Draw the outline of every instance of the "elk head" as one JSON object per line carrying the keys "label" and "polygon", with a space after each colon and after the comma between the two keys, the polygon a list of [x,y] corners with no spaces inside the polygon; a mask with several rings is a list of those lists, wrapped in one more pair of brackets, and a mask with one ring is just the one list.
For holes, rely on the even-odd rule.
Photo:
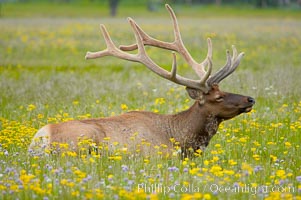
{"label": "elk head", "polygon": [[[232,56],[228,50],[226,53],[227,59],[226,64],[218,71],[215,74],[211,75],[212,69],[212,43],[210,38],[207,39],[208,50],[206,58],[201,62],[199,63],[194,60],[184,45],[181,36],[177,20],[174,12],[170,6],[166,4],[166,8],[169,12],[172,20],[174,31],[174,42],[169,42],[161,41],[153,38],[143,31],[139,25],[132,19],[128,17],[128,20],[133,30],[137,44],[128,45],[122,45],[117,48],[111,39],[104,25],[100,26],[104,38],[107,46],[107,49],[97,52],[87,52],[86,59],[97,58],[107,56],[114,56],[123,59],[141,63],[143,64],[152,71],[160,76],[177,84],[185,86],[190,97],[195,100],[202,107],[206,107],[210,114],[215,116],[221,120],[229,119],[238,115],[241,113],[250,111],[255,102],[254,98],[220,91],[218,85],[221,81],[235,71],[245,53],[238,54],[236,48],[232,45]],[[155,63],[147,54],[144,45],[152,46],[173,51],[172,54],[173,61],[171,71],[167,71]],[[179,53],[183,58],[192,68],[198,76],[199,80],[195,80],[183,77],[177,74],[177,65],[175,52]],[[138,54],[130,54],[125,51],[130,51],[138,49]]]}
{"label": "elk head", "polygon": [[186,88],[187,92],[188,92],[190,97],[198,101],[199,105],[204,107],[211,112],[210,114],[217,117],[220,121],[230,119],[242,113],[251,111],[255,101],[252,97],[248,97],[236,94],[220,91],[218,84],[215,83],[207,93],[202,92],[202,91],[190,88]]}

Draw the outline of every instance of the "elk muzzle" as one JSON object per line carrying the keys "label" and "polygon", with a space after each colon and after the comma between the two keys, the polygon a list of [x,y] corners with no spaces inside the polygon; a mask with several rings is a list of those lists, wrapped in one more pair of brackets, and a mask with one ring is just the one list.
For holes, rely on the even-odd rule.
{"label": "elk muzzle", "polygon": [[251,111],[253,106],[255,103],[255,99],[251,97],[247,97],[246,100],[245,106],[241,108],[241,113],[246,113]]}

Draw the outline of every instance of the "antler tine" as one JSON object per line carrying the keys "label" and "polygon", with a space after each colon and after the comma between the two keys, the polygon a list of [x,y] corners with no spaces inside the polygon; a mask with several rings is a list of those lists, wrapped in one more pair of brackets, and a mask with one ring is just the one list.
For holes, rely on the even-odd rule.
{"label": "antler tine", "polygon": [[206,59],[208,63],[208,68],[203,78],[201,79],[200,83],[201,85],[205,85],[206,87],[207,88],[208,88],[207,81],[210,76],[210,75],[212,71],[212,61],[211,57],[207,57],[207,59]]}
{"label": "antler tine", "polygon": [[205,69],[204,69],[208,62],[208,54],[212,53],[212,49],[209,50],[211,43],[210,39],[206,42],[208,42],[208,49],[207,56],[203,62],[199,63],[198,63],[193,59],[191,55],[186,48],[182,40],[180,30],[176,16],[172,8],[167,4],[165,4],[166,9],[167,9],[170,14],[173,24],[174,35],[175,39],[173,43],[177,52],[182,55],[182,56],[189,65],[191,66],[198,76],[202,79],[205,77],[206,77],[206,73]]}
{"label": "antler tine", "polygon": [[93,59],[102,57],[107,56],[114,56],[119,58],[137,62],[137,58],[133,55],[125,52],[123,52],[117,48],[115,44],[113,42],[106,28],[102,23],[100,26],[101,31],[105,41],[107,48],[104,50],[96,52],[89,52],[89,50],[86,54],[85,59]]}
{"label": "antler tine", "polygon": [[176,78],[177,67],[176,56],[175,52],[172,52],[173,58],[172,68],[171,73],[171,80],[175,80]]}
{"label": "antler tine", "polygon": [[219,79],[221,79],[223,75],[227,73],[227,72],[231,66],[231,57],[228,49],[226,52],[227,57],[227,61],[225,65],[212,76],[208,79],[207,83],[209,84],[207,85],[212,85],[214,83],[219,83]]}
{"label": "antler tine", "polygon": [[[148,45],[157,47],[169,50],[175,50],[175,44],[174,46],[173,42],[166,42],[158,40],[150,36],[144,31],[142,29],[133,19],[133,23],[136,27],[139,33],[144,44],[144,45]],[[119,48],[120,49],[124,51],[130,51],[135,50],[138,48],[137,44],[133,44],[131,45],[120,45]]]}
{"label": "antler tine", "polygon": [[136,24],[134,20],[132,18],[128,17],[128,20],[130,24],[133,29],[133,30],[137,44],[138,51],[138,55],[143,56],[147,56],[146,51],[145,53],[145,48],[143,43],[141,35],[138,30],[136,26]]}
{"label": "antler tine", "polygon": [[232,58],[232,62],[233,64],[235,60],[234,60],[237,56],[237,50],[235,46],[233,44],[232,47],[233,54]]}
{"label": "antler tine", "polygon": [[232,58],[229,51],[227,49],[227,61],[225,65],[218,71],[206,81],[209,86],[215,83],[218,83],[235,71],[235,70],[239,65],[240,61],[244,55],[243,51],[242,53],[240,53],[237,57],[237,51],[234,45],[232,47],[233,53]]}
{"label": "antler tine", "polygon": [[137,62],[139,62],[143,64],[148,68],[160,76],[166,79],[169,79],[171,76],[168,71],[160,67],[150,59],[150,58],[146,53],[145,48],[143,43],[142,38],[134,20],[132,18],[128,18],[128,20],[133,30],[137,44],[138,51],[137,58]]}
{"label": "antler tine", "polygon": [[207,38],[207,47],[208,45],[207,49],[208,47],[206,59],[201,63],[199,64],[204,66],[208,65],[209,60],[210,58],[212,63],[212,43],[210,38]]}
{"label": "antler tine", "polygon": [[169,12],[172,19],[174,30],[174,35],[175,39],[174,43],[178,42],[183,44],[181,45],[184,46],[182,40],[179,27],[177,19],[175,14],[172,8],[167,4],[165,4],[165,6],[168,11]]}
{"label": "antler tine", "polygon": [[232,63],[233,63],[231,67],[231,71],[230,69],[227,76],[234,72],[239,65],[240,63],[240,61],[244,55],[244,52],[241,52],[237,57],[237,51],[234,45],[232,45],[233,52]]}
{"label": "antler tine", "polygon": [[115,46],[110,37],[109,34],[106,29],[104,25],[102,24],[100,24],[100,28],[106,44],[107,45],[107,49],[103,50],[104,51],[94,52],[87,52],[85,58],[86,59],[92,59],[96,58],[110,55],[110,50],[114,49],[114,45]]}

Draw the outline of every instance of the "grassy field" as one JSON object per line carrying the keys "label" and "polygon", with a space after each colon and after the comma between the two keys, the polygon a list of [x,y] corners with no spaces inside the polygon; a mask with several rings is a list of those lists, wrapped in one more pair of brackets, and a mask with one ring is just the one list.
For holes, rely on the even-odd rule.
{"label": "grassy field", "polygon": [[[131,29],[125,19],[103,17],[99,18],[69,17],[30,17],[5,17],[0,20],[0,149],[0,199],[249,199],[301,199],[301,135],[301,82],[300,78],[301,70],[301,21],[292,15],[288,18],[271,16],[264,18],[202,18],[200,14],[196,17],[184,16],[179,19],[184,43],[198,61],[204,59],[206,51],[206,37],[212,37],[214,54],[213,62],[215,71],[225,63],[225,51],[235,44],[238,50],[246,53],[240,66],[235,73],[221,83],[221,88],[226,91],[248,95],[256,98],[256,104],[252,112],[223,123],[207,149],[195,158],[182,160],[176,156],[163,154],[164,145],[154,147],[155,156],[146,156],[136,154],[117,144],[115,152],[107,152],[107,141],[100,145],[103,154],[88,154],[84,147],[92,145],[91,141],[82,141],[82,152],[72,152],[62,143],[61,147],[64,152],[59,155],[54,154],[32,155],[26,151],[32,137],[39,128],[48,123],[54,123],[68,120],[117,115],[132,110],[147,110],[164,114],[175,113],[188,108],[194,102],[188,98],[184,88],[162,80],[141,65],[112,58],[106,58],[95,60],[84,60],[86,51],[96,51],[105,48],[99,29],[99,24],[104,22],[117,44],[128,44],[134,41]],[[172,40],[170,21],[166,13],[154,18],[138,16],[137,20],[147,32],[156,37],[165,40]],[[149,55],[168,70],[171,64],[171,53],[148,47]],[[188,76],[194,76],[191,69],[183,61],[179,60],[179,73]]]}
{"label": "grassy field", "polygon": [[[108,1],[81,1],[73,3],[65,3],[36,1],[35,3],[29,3],[24,1],[23,3],[17,2],[2,3],[1,12],[1,17],[11,17],[15,18],[24,17],[32,18],[41,17],[53,17],[58,18],[62,17],[75,18],[79,17],[98,18],[109,16]],[[252,17],[267,18],[300,18],[301,16],[300,8],[297,6],[280,8],[272,8],[264,9],[256,8],[251,5],[243,4],[231,6],[230,5],[218,6],[202,4],[197,5],[173,5],[173,7],[179,15],[185,17],[189,16],[205,18],[210,18],[215,17],[219,18],[228,17],[239,17],[248,18]],[[154,18],[167,16],[163,5],[155,5],[155,12],[147,12],[147,0],[143,1],[136,1],[134,5],[126,1],[121,1],[117,11],[118,17],[137,16],[135,17],[141,16]],[[161,1],[165,3],[169,1]]]}

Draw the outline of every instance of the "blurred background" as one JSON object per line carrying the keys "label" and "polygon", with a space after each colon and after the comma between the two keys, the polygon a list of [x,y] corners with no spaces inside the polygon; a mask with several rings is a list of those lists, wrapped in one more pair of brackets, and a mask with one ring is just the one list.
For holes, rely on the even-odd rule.
{"label": "blurred background", "polygon": [[[226,60],[226,50],[235,44],[239,52],[245,52],[245,56],[238,70],[222,83],[222,90],[247,94],[256,98],[259,110],[273,109],[274,101],[289,103],[298,102],[300,98],[301,42],[301,0],[137,0],[0,0],[1,6],[0,29],[0,104],[2,117],[23,119],[23,113],[28,114],[24,108],[33,103],[36,107],[35,112],[51,116],[56,115],[59,110],[67,112],[73,117],[83,113],[90,113],[93,117],[108,116],[112,113],[121,113],[119,104],[125,104],[131,109],[151,110],[155,109],[163,113],[173,113],[187,108],[187,97],[185,89],[160,78],[140,64],[109,57],[92,60],[84,60],[87,51],[98,51],[107,48],[99,29],[99,23],[105,24],[115,44],[129,45],[136,42],[126,17],[130,16],[140,25],[145,32],[160,40],[173,41],[172,23],[164,4],[169,3],[177,14],[183,41],[191,54],[199,63],[205,58],[207,49],[206,38],[211,37],[213,44],[213,72],[223,66]],[[170,70],[172,59],[170,51],[147,47],[148,55],[163,68]],[[195,78],[195,73],[181,57],[177,55],[178,72],[184,76]],[[169,104],[156,109],[153,104],[153,100],[158,97],[164,97]],[[178,93],[176,98],[173,92],[168,96],[170,88]],[[78,106],[72,102],[81,102]]]}
{"label": "blurred background", "polygon": [[[270,10],[293,10],[297,12],[301,11],[301,0],[137,0],[62,0],[0,0],[0,14],[2,17],[23,16],[40,16],[38,15],[49,16],[61,15],[70,16],[79,16],[83,15],[88,16],[122,16],[130,13],[134,14],[131,9],[135,9],[135,15],[139,14],[146,14],[142,11],[146,11],[152,13],[160,13],[162,9],[164,9],[163,5],[166,3],[176,6],[181,6],[181,10],[184,12],[190,13],[189,8],[208,7],[218,8],[223,7],[247,10],[251,9]],[[207,13],[207,15],[220,15],[225,13],[214,12],[212,13]],[[227,14],[232,14],[228,12]],[[74,9],[79,8],[81,9]]]}

